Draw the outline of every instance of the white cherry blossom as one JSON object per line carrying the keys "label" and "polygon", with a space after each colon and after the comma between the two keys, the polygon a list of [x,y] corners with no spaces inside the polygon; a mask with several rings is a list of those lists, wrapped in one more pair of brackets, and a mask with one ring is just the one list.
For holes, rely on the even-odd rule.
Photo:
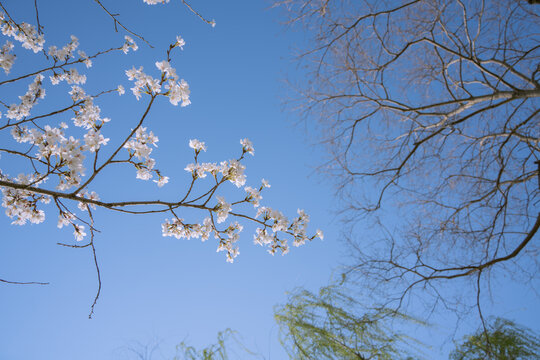
{"label": "white cherry blossom", "polygon": [[130,36],[126,35],[125,38],[125,42],[122,48],[122,51],[126,54],[128,53],[131,48],[133,51],[137,51],[138,50],[138,46],[135,42]]}
{"label": "white cherry blossom", "polygon": [[196,139],[191,139],[189,142],[189,147],[193,149],[198,153],[202,151],[206,151],[207,149],[205,143],[200,141]]}
{"label": "white cherry blossom", "polygon": [[220,196],[217,196],[218,203],[217,208],[217,215],[218,217],[217,222],[220,223],[224,222],[227,218],[229,213],[231,210],[231,204],[227,203],[224,197]]}
{"label": "white cherry blossom", "polygon": [[0,68],[3,68],[6,74],[10,74],[9,73],[14,63],[16,57],[14,54],[10,54],[10,51],[13,49],[14,45],[10,41],[6,41],[6,43],[4,44],[0,50]]}
{"label": "white cherry blossom", "polygon": [[245,138],[245,139],[240,140],[240,142],[243,148],[243,152],[249,153],[250,155],[254,155],[254,148],[252,143],[249,139]]}
{"label": "white cherry blossom", "polygon": [[186,44],[184,39],[180,36],[176,36],[176,41],[174,45],[174,47],[178,47],[182,50],[183,50],[183,46]]}

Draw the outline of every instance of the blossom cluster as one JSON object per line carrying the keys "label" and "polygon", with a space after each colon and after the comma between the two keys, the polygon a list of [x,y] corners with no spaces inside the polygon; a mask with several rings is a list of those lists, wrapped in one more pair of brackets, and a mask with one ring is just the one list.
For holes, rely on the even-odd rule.
{"label": "blossom cluster", "polygon": [[260,194],[260,189],[256,189],[249,186],[247,186],[243,189],[247,192],[246,201],[251,203],[255,206],[253,207],[258,207],[259,205],[259,201],[263,198]]}
{"label": "blossom cluster", "polygon": [[[30,221],[31,223],[38,224],[45,220],[45,215],[44,211],[37,208],[38,201],[46,204],[50,202],[51,198],[45,195],[40,195],[29,191],[11,188],[2,187],[1,190],[3,196],[2,205],[6,210],[6,215],[14,220],[11,224],[23,225]],[[9,180],[15,183],[20,184],[38,186],[41,181],[33,175],[27,175],[21,174],[12,179],[0,173],[0,179],[5,180]]]}
{"label": "blossom cluster", "polygon": [[194,179],[205,178],[209,172],[215,178],[220,172],[222,175],[224,180],[227,180],[239,187],[245,184],[246,180],[246,176],[244,174],[245,166],[235,159],[232,159],[227,161],[222,161],[219,165],[216,163],[191,163],[186,166],[185,170],[191,173]]}
{"label": "blossom cluster", "polygon": [[[202,224],[186,224],[183,219],[178,218],[165,221],[162,226],[162,235],[188,239],[193,238],[201,238],[204,242],[213,231],[215,238],[219,238],[218,251],[226,251],[227,261],[232,263],[239,253],[236,243],[243,228],[238,222],[231,223],[224,230],[218,230],[214,220],[219,224],[224,223],[232,212],[233,206],[243,203],[251,204],[256,210],[255,217],[243,216],[261,224],[263,228],[257,228],[254,237],[255,244],[267,246],[269,253],[275,254],[278,249],[283,254],[289,253],[289,246],[287,240],[280,237],[280,233],[290,236],[294,239],[293,246],[300,246],[316,237],[323,238],[323,234],[319,229],[314,236],[307,236],[307,228],[309,221],[309,216],[302,210],[298,209],[298,216],[290,222],[280,211],[259,205],[262,198],[261,191],[271,186],[264,178],[259,188],[248,186],[243,187],[246,194],[243,200],[232,203],[228,202],[224,196],[217,195],[215,198],[217,202],[210,210],[214,215],[210,218],[206,218]],[[253,144],[247,138],[240,141],[242,148],[242,155],[240,159],[221,162],[219,166],[215,163],[189,163],[185,170],[192,174],[193,181],[204,178],[210,173],[214,178],[217,186],[228,180],[239,187],[245,184],[246,178],[243,172],[245,168],[240,162],[245,153],[254,154]],[[195,152],[196,161],[200,153],[207,150],[206,144],[196,139],[191,139],[189,145]],[[217,178],[220,173],[222,178]]]}
{"label": "blossom cluster", "polygon": [[73,213],[64,211],[61,210],[59,216],[57,226],[59,229],[63,228],[63,227],[73,223],[75,219],[75,215]]}
{"label": "blossom cluster", "polygon": [[[77,241],[82,241],[87,234],[86,234],[84,225],[78,224],[75,221],[76,217],[73,213],[61,210],[60,210],[57,227],[60,229],[66,226],[71,225],[74,229],[74,236]],[[81,206],[78,207],[81,208]]]}
{"label": "blossom cluster", "polygon": [[126,54],[128,53],[131,48],[133,51],[137,51],[138,50],[138,46],[136,43],[130,36],[127,35],[124,37],[125,41],[122,47],[122,51]]}
{"label": "blossom cluster", "polygon": [[66,138],[63,129],[46,125],[43,131],[34,128],[30,129],[24,126],[19,126],[12,128],[12,135],[17,142],[24,143],[30,143],[39,148],[35,156],[39,159],[46,159],[55,168],[59,169],[65,166],[68,169],[61,172],[59,183],[56,188],[59,190],[66,190],[72,187],[80,184],[81,178],[84,173],[83,161],[85,157],[83,154],[84,149],[79,140],[72,137]]}
{"label": "blossom cluster", "polygon": [[19,24],[14,23],[11,19],[8,19],[4,13],[0,13],[0,28],[3,35],[9,36],[20,42],[24,48],[29,49],[36,53],[42,50],[45,42],[44,36],[43,34],[39,34],[35,27],[30,24],[24,22]]}
{"label": "blossom cluster", "polygon": [[[183,108],[191,103],[189,98],[190,92],[188,83],[184,79],[180,79],[177,74],[175,69],[170,65],[169,61],[165,60],[155,63],[156,67],[161,71],[161,79],[157,79],[145,73],[142,66],[138,68],[133,67],[125,72],[129,80],[135,81],[134,85],[131,89],[138,101],[143,94],[148,94],[153,96],[160,95],[167,96],[172,104],[176,106],[180,103]],[[137,51],[138,47],[131,37],[126,35],[126,41],[122,49],[126,54],[130,48]],[[170,48],[177,47],[183,48],[185,41],[178,35],[175,44]],[[124,86],[119,86],[118,91],[121,96],[124,92]]]}
{"label": "blossom cluster", "polygon": [[0,52],[0,68],[4,69],[5,73],[8,75],[14,63],[16,57],[14,54],[10,54],[10,51],[13,49],[14,45],[10,41],[6,41],[6,43],[1,47]]}
{"label": "blossom cluster", "polygon": [[178,218],[167,220],[162,224],[162,232],[163,236],[170,236],[178,239],[182,238],[187,239],[196,238],[200,238],[203,242],[207,240],[213,232],[215,238],[220,240],[216,252],[226,251],[226,260],[232,263],[239,254],[239,248],[235,244],[239,239],[240,233],[243,229],[243,226],[236,222],[231,223],[227,228],[219,232],[214,225],[211,218],[208,217],[204,219],[203,224],[188,224],[184,222],[184,219]]}
{"label": "blossom cluster", "polygon": [[218,217],[217,222],[220,223],[224,222],[227,218],[229,213],[232,209],[231,204],[227,203],[224,197],[220,196],[217,196],[217,199],[218,203],[215,208]]}
{"label": "blossom cluster", "polygon": [[233,263],[235,258],[239,255],[239,247],[235,243],[239,240],[240,234],[244,227],[237,222],[233,222],[222,232],[227,237],[220,237],[220,241],[216,252],[226,251],[226,258],[227,262]]}
{"label": "blossom cluster", "polygon": [[[92,191],[93,192],[88,192],[87,190],[83,190],[77,194],[77,197],[82,198],[84,198],[97,201],[98,199],[99,201],[99,196],[96,192]],[[82,211],[86,211],[91,207],[92,209],[96,209],[96,205],[94,204],[90,204],[90,205],[86,202],[79,201],[77,207]]]}
{"label": "blossom cluster", "polygon": [[[148,180],[152,178],[152,171],[154,168],[156,161],[149,156],[153,150],[150,145],[157,147],[158,137],[154,135],[152,131],[148,133],[146,127],[139,127],[135,133],[135,137],[130,139],[124,146],[128,151],[131,157],[136,157],[140,162],[136,163],[137,173],[136,178],[144,180]],[[162,186],[166,182],[158,182],[158,185]]]}
{"label": "blossom cluster", "polygon": [[202,151],[206,151],[207,149],[207,148],[204,142],[202,142],[197,139],[191,139],[189,142],[189,147],[195,150],[196,154],[198,154]]}
{"label": "blossom cluster", "polygon": [[100,130],[97,130],[91,129],[84,135],[85,147],[86,149],[91,152],[95,152],[99,149],[101,145],[105,145],[108,143],[109,139],[100,134]]}
{"label": "blossom cluster", "polygon": [[134,88],[130,88],[138,101],[141,97],[141,94],[144,93],[152,95],[160,93],[161,89],[161,84],[159,79],[155,79],[149,75],[145,74],[141,65],[138,69],[132,66],[132,69],[126,70],[126,74],[129,80],[135,80]]}
{"label": "blossom cluster", "polygon": [[[268,247],[268,252],[273,255],[279,250],[284,255],[289,252],[289,246],[287,240],[279,237],[279,232],[293,236],[293,246],[301,246],[317,237],[323,240],[323,234],[321,230],[318,230],[314,236],[307,236],[307,228],[309,221],[309,217],[303,210],[299,209],[297,217],[290,221],[279,211],[266,207],[260,207],[255,218],[262,216],[264,228],[257,228],[254,237],[254,243],[259,245]],[[203,242],[208,239],[211,233],[214,233],[214,237],[220,239],[218,246],[217,251],[227,251],[227,262],[233,262],[239,253],[239,248],[235,244],[239,238],[239,234],[244,228],[237,222],[230,223],[228,227],[219,231],[211,218],[205,218],[203,224],[186,224],[183,219],[166,220],[162,225],[162,236],[172,236],[180,239],[201,238]],[[213,210],[217,216],[217,224],[221,223],[225,221],[231,211],[232,207],[222,196],[217,196],[217,204]]]}
{"label": "blossom cluster", "polygon": [[162,232],[163,236],[170,236],[174,237],[178,239],[183,238],[187,239],[194,238],[201,238],[203,242],[208,239],[211,233],[214,229],[211,219],[207,217],[204,220],[202,225],[196,224],[188,224],[184,223],[184,219],[177,218],[170,220],[166,220],[162,225]]}
{"label": "blossom cluster", "polygon": [[[83,89],[76,85],[71,88],[70,95],[77,106],[74,110],[75,115],[72,119],[75,126],[84,128],[88,131],[84,136],[84,145],[82,140],[64,134],[69,125],[62,122],[58,127],[47,125],[41,128],[29,128],[24,125],[16,125],[12,127],[11,134],[18,143],[29,143],[37,148],[36,158],[45,161],[55,169],[62,170],[58,173],[59,177],[58,190],[64,190],[79,185],[85,170],[83,164],[85,158],[84,151],[97,152],[101,146],[106,145],[109,140],[102,135],[100,129],[109,119],[100,117],[100,108],[93,103],[93,98],[86,95]],[[25,95],[20,97],[22,103],[18,105],[11,105],[6,116],[11,119],[19,120],[30,115],[30,111],[36,103],[38,98],[44,98],[45,91],[42,87],[43,75],[38,74]]]}
{"label": "blossom cluster", "polygon": [[[50,46],[48,52],[49,56],[51,56],[55,62],[62,62],[66,63],[70,59],[74,58],[74,53],[79,45],[78,38],[71,34],[71,41],[59,50],[56,46]],[[92,66],[92,62],[90,58],[86,54],[84,51],[80,50],[76,53],[80,56],[79,57],[78,61],[84,63],[88,69]],[[56,80],[52,83],[55,84],[59,82]]]}
{"label": "blossom cluster", "polygon": [[56,61],[66,61],[73,57],[73,54],[79,45],[78,39],[73,35],[71,35],[71,41],[66,45],[63,48],[59,49],[55,46],[50,46],[48,52],[49,55]]}
{"label": "blossom cluster", "polygon": [[280,240],[278,237],[278,232],[285,232],[293,236],[293,246],[297,247],[305,244],[306,241],[310,241],[317,237],[323,240],[323,234],[321,230],[317,230],[316,234],[311,237],[307,235],[307,228],[309,221],[309,217],[304,210],[298,209],[298,217],[294,218],[291,222],[279,211],[266,207],[260,207],[257,212],[256,218],[261,216],[265,225],[263,228],[257,228],[254,238],[254,243],[263,246],[268,246],[270,254],[274,255],[278,249],[284,254],[289,253],[289,246],[286,240]]}
{"label": "blossom cluster", "polygon": [[55,73],[54,75],[50,76],[50,80],[53,85],[56,85],[65,80],[68,84],[82,84],[86,83],[86,76],[82,74],[79,74],[78,69],[72,68],[66,71],[65,69],[62,73]]}
{"label": "blossom cluster", "polygon": [[156,66],[162,73],[163,78],[167,81],[165,86],[166,92],[162,95],[168,96],[171,103],[176,106],[180,101],[183,108],[191,103],[189,99],[190,92],[189,87],[186,81],[182,78],[180,81],[175,69],[171,67],[170,63],[164,60],[160,62],[156,62]]}
{"label": "blossom cluster", "polygon": [[77,86],[73,86],[70,94],[75,102],[81,100],[79,106],[75,111],[75,115],[72,119],[75,126],[83,128],[87,130],[92,129],[98,130],[106,123],[110,121],[110,118],[101,118],[101,110],[98,106],[94,104],[94,100],[92,97],[86,96],[81,88]]}
{"label": "blossom cluster", "polygon": [[249,139],[245,138],[245,139],[240,140],[240,142],[243,148],[243,152],[245,153],[249,153],[250,155],[254,155],[254,148],[252,143]]}
{"label": "blossom cluster", "polygon": [[[216,163],[191,163],[186,166],[185,170],[192,174],[193,179],[205,178],[209,172],[215,179],[220,172],[223,181],[229,181],[239,187],[243,186],[246,181],[246,177],[244,173],[245,167],[241,162],[235,159],[232,159],[227,161],[222,161],[219,165]],[[196,139],[191,139],[189,145],[195,151],[196,157],[202,151],[206,151],[206,144]],[[246,141],[249,142],[249,139],[245,139],[240,141],[242,143]],[[252,152],[253,152],[253,148],[250,144]],[[244,147],[242,152],[246,152]]]}
{"label": "blossom cluster", "polygon": [[183,46],[186,44],[184,39],[180,36],[176,36],[176,41],[173,47],[177,47],[183,50]]}
{"label": "blossom cluster", "polygon": [[34,79],[34,80],[28,87],[28,89],[24,96],[18,96],[22,103],[18,104],[12,104],[9,108],[6,117],[9,119],[13,119],[20,120],[25,117],[30,115],[30,111],[37,102],[37,99],[43,99],[45,96],[45,91],[42,86],[42,82],[45,76],[38,74]]}

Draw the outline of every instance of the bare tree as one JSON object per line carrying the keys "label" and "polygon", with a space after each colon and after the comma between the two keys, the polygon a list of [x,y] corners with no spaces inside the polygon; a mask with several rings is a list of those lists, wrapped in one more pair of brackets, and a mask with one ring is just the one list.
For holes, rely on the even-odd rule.
{"label": "bare tree", "polygon": [[[448,282],[469,283],[473,292],[466,303],[460,296],[457,304],[476,306],[480,312],[483,285],[501,270],[525,281],[538,278],[537,232],[540,226],[539,201],[539,147],[540,7],[524,1],[438,0],[391,1],[290,0],[277,3],[288,10],[290,24],[301,23],[313,38],[298,60],[309,70],[309,82],[296,86],[300,95],[298,102],[306,119],[321,133],[330,155],[321,169],[336,178],[358,258],[349,274],[354,274],[373,290],[385,290],[384,303],[400,307],[419,290],[430,306],[438,304],[452,305],[456,291],[448,291]],[[380,238],[366,237],[364,215],[373,214],[380,229]]]}

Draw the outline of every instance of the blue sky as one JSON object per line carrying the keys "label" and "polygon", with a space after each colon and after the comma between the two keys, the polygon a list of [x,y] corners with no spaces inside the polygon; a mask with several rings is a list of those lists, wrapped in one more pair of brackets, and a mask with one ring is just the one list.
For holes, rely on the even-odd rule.
{"label": "blue sky", "polygon": [[[184,339],[197,347],[213,342],[218,331],[231,328],[239,332],[248,347],[271,359],[286,358],[277,342],[277,328],[273,319],[273,306],[286,301],[286,292],[300,286],[313,290],[328,283],[341,262],[346,261],[344,244],[340,241],[339,224],[333,211],[336,207],[332,186],[315,174],[314,169],[325,155],[301,126],[294,126],[296,115],[282,111],[288,92],[284,79],[299,79],[303,75],[291,60],[294,49],[304,41],[301,33],[287,32],[280,22],[280,13],[264,1],[206,1],[196,5],[196,9],[217,23],[215,29],[204,23],[177,1],[165,5],[147,6],[140,0],[104,2],[124,24],[150,41],[153,49],[138,41],[140,50],[129,55],[117,54],[96,59],[85,86],[89,93],[123,84],[127,90],[131,86],[123,70],[141,65],[156,77],[155,61],[163,60],[166,47],[180,34],[187,42],[184,50],[175,54],[173,64],[181,77],[190,84],[192,105],[185,108],[175,107],[162,98],[150,115],[148,126],[161,140],[153,153],[159,168],[172,179],[164,188],[135,179],[135,170],[127,167],[105,173],[96,180],[95,189],[104,200],[151,199],[173,199],[184,193],[191,177],[183,169],[193,158],[188,139],[196,138],[206,142],[209,150],[202,155],[201,161],[218,161],[235,157],[240,150],[239,139],[247,137],[255,144],[255,156],[246,160],[248,184],[257,185],[263,177],[273,185],[263,195],[263,203],[281,210],[291,218],[299,207],[311,214],[310,230],[323,229],[326,238],[292,250],[287,256],[271,256],[252,242],[253,227],[246,226],[240,241],[240,255],[234,264],[225,263],[224,253],[216,253],[216,243],[161,237],[161,226],[164,215],[133,216],[98,209],[95,220],[99,230],[96,245],[103,283],[102,291],[92,321],[87,318],[97,285],[90,249],[72,249],[56,246],[57,242],[73,242],[71,230],[56,228],[56,215],[51,207],[45,224],[16,226],[6,216],[0,216],[0,278],[22,281],[48,281],[48,286],[0,286],[0,359],[123,359],[128,347],[158,341],[164,358],[172,353],[175,345]],[[122,44],[124,32],[115,33],[111,19],[93,2],[38,1],[41,22],[45,27],[46,45],[65,45],[72,33],[80,39],[80,48],[90,54],[102,48]],[[98,102],[104,115],[112,119],[105,130],[112,143],[135,124],[145,101],[138,101],[128,92],[122,97],[112,94]],[[497,313],[510,308],[516,297],[528,299],[521,308],[503,314],[534,327],[530,312],[535,300],[532,292],[513,291],[504,282],[505,293],[495,298]],[[19,21],[34,22],[33,1],[24,0],[4,5]],[[33,68],[32,58],[17,49],[21,55],[12,72]],[[8,158],[1,157],[2,169],[19,167]],[[185,212],[186,218],[200,219],[197,214]]]}

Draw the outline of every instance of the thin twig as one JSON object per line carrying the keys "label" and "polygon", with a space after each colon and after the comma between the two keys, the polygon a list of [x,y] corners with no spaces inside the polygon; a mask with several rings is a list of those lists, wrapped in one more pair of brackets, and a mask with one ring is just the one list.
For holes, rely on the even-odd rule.
{"label": "thin twig", "polygon": [[25,285],[49,285],[49,283],[47,282],[24,282],[12,281],[1,279],[0,278],[0,282],[9,283],[7,284]]}
{"label": "thin twig", "polygon": [[200,19],[213,27],[216,25],[216,24],[215,20],[213,20],[209,21],[193,8],[187,1],[183,0],[182,1],[182,3],[192,12],[200,18]]}
{"label": "thin twig", "polygon": [[492,346],[489,338],[489,334],[483,314],[481,309],[480,300],[481,275],[482,273],[483,272],[479,271],[477,277],[477,289],[476,304],[478,312],[482,325],[483,329],[483,333],[485,337],[486,343],[486,355],[487,355],[489,359],[492,355]]}
{"label": "thin twig", "polygon": [[153,47],[145,38],[138,34],[134,32],[125,26],[116,18],[120,14],[113,14],[99,1],[101,0],[93,0],[113,19],[115,28],[116,32],[117,30],[117,25],[118,25],[124,29],[125,31],[138,38],[145,42],[150,48],[154,48]]}
{"label": "thin twig", "polygon": [[[94,308],[100,295],[101,288],[102,284],[101,280],[99,264],[98,264],[96,252],[94,242],[94,231],[91,227],[90,232],[91,230],[91,239],[90,244],[92,251],[94,262],[96,269],[98,284],[98,289],[95,297],[93,302],[91,306],[91,310],[89,314],[89,319],[91,319],[94,312]],[[90,218],[91,218],[92,228],[94,223],[93,218],[90,209],[88,209]]]}
{"label": "thin twig", "polygon": [[38,31],[39,34],[43,34],[42,27],[39,20],[39,15],[38,11],[37,0],[34,0],[34,4],[36,15],[36,19]]}

